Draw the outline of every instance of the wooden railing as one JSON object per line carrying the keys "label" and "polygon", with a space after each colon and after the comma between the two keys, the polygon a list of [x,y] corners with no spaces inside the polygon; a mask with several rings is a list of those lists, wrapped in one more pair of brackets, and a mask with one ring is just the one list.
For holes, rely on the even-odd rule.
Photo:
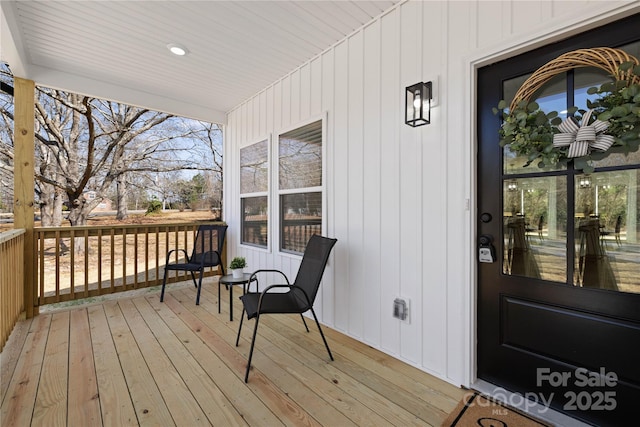
{"label": "wooden railing", "polygon": [[[203,222],[194,223],[138,225],[35,228],[34,236],[37,255],[35,260],[37,305],[41,305],[86,298],[160,285],[162,281],[167,251],[174,249],[185,249],[190,255],[198,226]],[[191,276],[184,271],[170,274],[167,283],[191,280]],[[176,251],[171,261],[176,262],[183,253]],[[208,276],[218,274],[218,268],[207,272]],[[227,262],[223,249],[223,264]]]}
{"label": "wooden railing", "polygon": [[24,238],[25,230],[21,229],[18,229],[0,233],[0,351],[2,350],[16,323],[24,309]]}

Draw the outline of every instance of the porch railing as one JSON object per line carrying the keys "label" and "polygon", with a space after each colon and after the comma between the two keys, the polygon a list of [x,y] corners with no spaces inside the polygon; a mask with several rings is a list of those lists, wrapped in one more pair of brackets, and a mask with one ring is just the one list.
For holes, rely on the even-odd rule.
{"label": "porch railing", "polygon": [[0,233],[0,351],[2,350],[24,308],[24,244],[25,230],[21,229],[17,229]]}
{"label": "porch railing", "polygon": [[[34,235],[37,255],[35,260],[37,305],[42,305],[92,297],[160,285],[162,281],[167,251],[174,249],[185,249],[190,254],[197,229],[202,222],[195,223],[128,225],[35,228]],[[168,283],[192,279],[187,272],[178,272],[169,276]],[[183,253],[176,250],[171,261],[175,263]],[[218,269],[206,272],[208,276],[218,274]],[[223,264],[227,262],[223,249]]]}

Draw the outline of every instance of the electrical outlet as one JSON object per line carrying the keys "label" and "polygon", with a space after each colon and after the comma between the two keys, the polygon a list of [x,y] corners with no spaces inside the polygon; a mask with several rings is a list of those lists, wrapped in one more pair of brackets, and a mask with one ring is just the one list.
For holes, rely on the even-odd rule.
{"label": "electrical outlet", "polygon": [[399,297],[394,299],[393,306],[393,317],[408,323],[410,322],[409,312],[410,307],[409,300]]}

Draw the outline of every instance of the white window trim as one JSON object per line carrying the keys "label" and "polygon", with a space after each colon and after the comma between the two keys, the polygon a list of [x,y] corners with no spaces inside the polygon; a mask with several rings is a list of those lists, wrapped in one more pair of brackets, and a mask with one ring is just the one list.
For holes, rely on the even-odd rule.
{"label": "white window trim", "polygon": [[[280,195],[293,194],[312,192],[321,192],[322,210],[322,220],[321,229],[323,235],[327,236],[327,198],[327,145],[328,113],[325,111],[324,113],[317,115],[288,127],[281,129],[277,132],[272,140],[272,149],[269,153],[273,153],[273,160],[272,177],[273,185],[273,196],[269,200],[275,199],[276,203],[271,203],[273,210],[272,214],[275,220],[271,221],[272,227],[270,231],[272,237],[269,241],[273,244],[274,252],[281,256],[297,259],[301,258],[302,254],[294,253],[286,251],[282,251],[280,247]],[[317,121],[321,121],[322,137],[322,143],[321,152],[322,156],[321,165],[321,185],[319,186],[281,190],[279,187],[279,141],[281,135]]]}
{"label": "white window trim", "polygon": [[[270,253],[273,243],[273,235],[272,198],[272,171],[273,167],[272,160],[272,134],[270,133],[263,137],[255,139],[248,143],[242,146],[238,150],[238,179],[239,197],[238,197],[240,213],[240,226],[241,230],[238,234],[238,243],[239,247],[261,252]],[[241,174],[242,168],[240,156],[240,150],[261,142],[267,140],[267,190],[261,192],[241,193]],[[244,212],[242,212],[242,199],[254,197],[264,197],[267,196],[267,210],[268,214],[267,223],[267,245],[266,247],[244,243],[242,233],[243,218]]]}

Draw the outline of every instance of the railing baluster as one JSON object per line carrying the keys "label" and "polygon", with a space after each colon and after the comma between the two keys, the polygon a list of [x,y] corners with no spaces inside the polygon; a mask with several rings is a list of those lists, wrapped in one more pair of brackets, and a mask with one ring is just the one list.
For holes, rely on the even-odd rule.
{"label": "railing baluster", "polygon": [[134,240],[134,285],[133,283],[134,289],[138,289],[138,252],[139,254],[138,247],[138,230],[137,227],[134,231],[134,236],[133,234]]}
{"label": "railing baluster", "polygon": [[59,300],[60,294],[60,250],[61,238],[60,231],[56,231],[54,236],[55,244],[55,295]]}
{"label": "railing baluster", "polygon": [[85,298],[89,296],[89,240],[88,229],[85,229],[83,234],[84,240],[84,294]]}
{"label": "railing baluster", "polygon": [[155,230],[155,262],[155,280],[154,284],[157,285],[160,283],[159,280],[160,273],[159,268],[159,227],[156,227]]}
{"label": "railing baluster", "polygon": [[98,273],[97,282],[98,288],[98,292],[101,293],[102,287],[102,235],[103,231],[102,229],[98,229],[97,235],[98,253]]}
{"label": "railing baluster", "polygon": [[123,248],[122,255],[122,285],[126,290],[127,288],[127,272],[126,274],[127,268],[127,255],[126,257],[127,251],[127,238],[126,229],[122,228],[122,242],[123,240],[122,247]]}
{"label": "railing baluster", "polygon": [[69,269],[70,275],[70,295],[72,299],[75,299],[75,229],[71,228],[70,247],[70,265]]}
{"label": "railing baluster", "polygon": [[148,283],[149,281],[149,231],[148,227],[144,227],[145,241],[144,259],[145,267],[145,282]]}
{"label": "railing baluster", "polygon": [[110,232],[110,288],[112,292],[115,292],[115,229],[111,227]]}
{"label": "railing baluster", "polygon": [[45,273],[45,265],[44,261],[45,257],[46,242],[44,232],[39,231],[35,233],[38,240],[34,246],[39,248],[39,263],[40,261],[39,270],[39,291],[38,305],[44,304],[44,295]]}

